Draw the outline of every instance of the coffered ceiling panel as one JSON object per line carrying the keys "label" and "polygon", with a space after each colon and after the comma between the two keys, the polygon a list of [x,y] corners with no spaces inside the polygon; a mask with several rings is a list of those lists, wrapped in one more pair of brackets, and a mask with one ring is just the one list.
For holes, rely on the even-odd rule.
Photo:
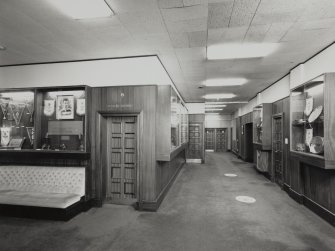
{"label": "coffered ceiling panel", "polygon": [[[203,95],[210,93],[233,92],[236,96],[232,101],[246,101],[254,97],[257,93],[288,73],[295,66],[303,62],[335,40],[335,0],[107,0],[114,12],[113,17],[79,20],[70,19],[45,0],[2,0],[0,4],[0,45],[6,46],[6,50],[0,52],[0,64],[4,65],[106,58],[151,55],[157,55],[186,102],[204,102]],[[248,42],[259,43],[270,42],[279,44],[279,49],[265,58],[221,60],[207,60],[206,54],[208,46],[216,44],[235,43],[246,43]],[[243,77],[249,79],[245,85],[232,87],[202,87],[205,79]],[[233,113],[240,105],[228,105],[223,113]]]}

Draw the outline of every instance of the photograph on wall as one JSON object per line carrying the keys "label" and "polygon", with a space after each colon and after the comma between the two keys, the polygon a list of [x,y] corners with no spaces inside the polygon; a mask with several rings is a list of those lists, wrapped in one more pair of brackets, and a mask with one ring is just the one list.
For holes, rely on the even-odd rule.
{"label": "photograph on wall", "polygon": [[74,119],[74,96],[72,95],[60,95],[62,96],[57,96],[56,107],[56,119],[62,120],[63,119]]}
{"label": "photograph on wall", "polygon": [[55,100],[44,100],[44,115],[47,116],[52,116],[54,114],[55,108]]}

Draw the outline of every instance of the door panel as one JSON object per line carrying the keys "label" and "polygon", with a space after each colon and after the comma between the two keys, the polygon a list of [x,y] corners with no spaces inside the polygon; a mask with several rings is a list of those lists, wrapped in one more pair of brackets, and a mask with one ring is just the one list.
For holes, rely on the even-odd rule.
{"label": "door panel", "polygon": [[107,133],[108,137],[107,150],[107,162],[109,166],[109,172],[107,192],[107,198],[113,202],[122,204],[133,201],[136,197],[137,175],[137,150],[136,133],[137,135],[136,117],[111,117],[107,119]]}
{"label": "door panel", "polygon": [[283,125],[282,116],[277,116],[273,118],[273,150],[272,148],[273,155],[273,159],[274,177],[274,181],[281,186],[283,185]]}
{"label": "door panel", "polygon": [[203,154],[202,132],[203,128],[201,124],[190,124],[189,127],[189,143],[188,158],[191,159],[203,159]]}
{"label": "door panel", "polygon": [[208,150],[213,150],[214,152],[215,148],[215,129],[205,129],[205,149]]}
{"label": "door panel", "polygon": [[215,149],[216,149],[215,151],[219,152],[223,152],[227,150],[226,143],[226,129],[216,129],[216,144]]}

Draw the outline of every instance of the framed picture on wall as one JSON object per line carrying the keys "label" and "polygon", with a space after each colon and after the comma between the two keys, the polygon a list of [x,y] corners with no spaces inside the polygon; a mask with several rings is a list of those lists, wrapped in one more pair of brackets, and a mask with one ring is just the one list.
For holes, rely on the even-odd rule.
{"label": "framed picture on wall", "polygon": [[59,95],[61,96],[57,96],[56,107],[56,119],[60,120],[65,119],[74,119],[74,96],[72,95]]}

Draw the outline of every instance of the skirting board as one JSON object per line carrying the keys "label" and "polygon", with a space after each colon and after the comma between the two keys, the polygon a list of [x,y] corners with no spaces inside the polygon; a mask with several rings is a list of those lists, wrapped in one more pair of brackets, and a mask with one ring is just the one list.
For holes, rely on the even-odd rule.
{"label": "skirting board", "polygon": [[289,185],[285,184],[283,186],[284,191],[286,191],[290,197],[300,204],[302,204],[329,223],[334,226],[335,226],[335,214],[331,212],[327,209],[303,195],[296,192],[292,189],[291,189]]}
{"label": "skirting board", "polygon": [[177,177],[184,164],[185,163],[182,163],[168,183],[164,188],[155,201],[143,201],[138,203],[138,208],[139,210],[156,212],[160,206],[160,205]]}
{"label": "skirting board", "polygon": [[186,163],[192,163],[201,164],[202,163],[202,159],[186,159]]}

